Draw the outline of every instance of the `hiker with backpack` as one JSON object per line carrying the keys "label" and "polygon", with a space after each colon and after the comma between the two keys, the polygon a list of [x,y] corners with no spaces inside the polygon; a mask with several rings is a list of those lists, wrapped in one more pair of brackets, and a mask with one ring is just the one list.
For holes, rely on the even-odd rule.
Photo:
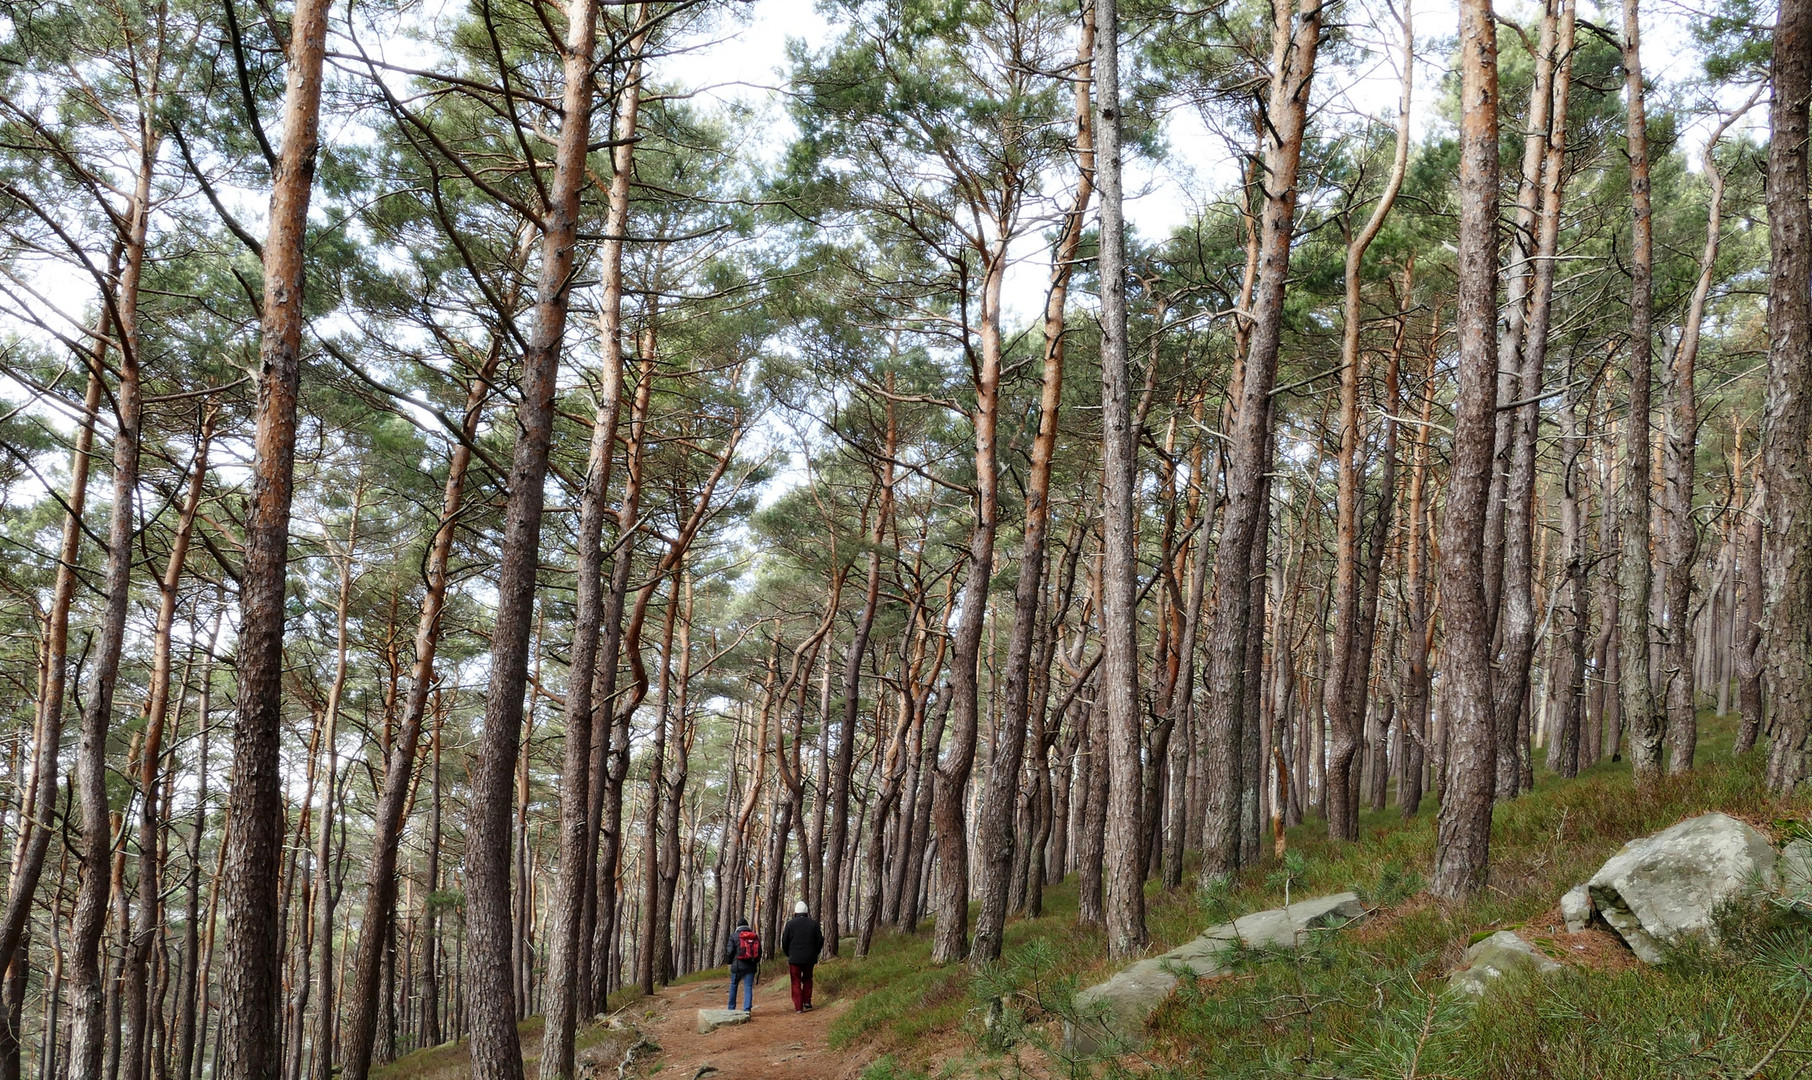
{"label": "hiker with backpack", "polygon": [[755,983],[761,957],[761,944],[759,936],[750,926],[747,918],[741,918],[725,943],[724,958],[729,964],[731,979],[729,989],[728,1008],[735,1011],[738,986],[746,983],[743,1011],[752,1012]]}
{"label": "hiker with backpack", "polygon": [[808,905],[802,900],[795,905],[795,913],[782,930],[780,949],[788,961],[792,1000],[796,1013],[812,1010],[812,978],[813,968],[823,948],[824,938],[820,924],[809,915]]}

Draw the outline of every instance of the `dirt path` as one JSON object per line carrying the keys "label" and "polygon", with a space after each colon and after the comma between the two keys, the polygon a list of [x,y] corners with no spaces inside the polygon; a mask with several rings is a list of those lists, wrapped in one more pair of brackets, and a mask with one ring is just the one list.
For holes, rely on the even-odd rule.
{"label": "dirt path", "polygon": [[647,1076],[657,1064],[662,1080],[856,1080],[870,1055],[832,1050],[828,1044],[828,1029],[849,1003],[825,1000],[820,990],[815,1011],[799,1014],[793,1012],[786,976],[757,984],[753,1015],[749,1023],[721,1028],[705,1036],[697,1033],[697,1009],[725,1007],[727,995],[727,979],[667,987],[640,1005],[655,1015],[639,1022],[661,1049],[641,1064],[639,1076]]}

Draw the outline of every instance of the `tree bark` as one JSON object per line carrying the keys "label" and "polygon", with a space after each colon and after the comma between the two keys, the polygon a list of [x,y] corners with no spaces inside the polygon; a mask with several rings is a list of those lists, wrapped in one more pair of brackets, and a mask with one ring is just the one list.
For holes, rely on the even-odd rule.
{"label": "tree bark", "polygon": [[24,941],[53,832],[68,664],[67,654],[69,615],[76,587],[95,421],[102,391],[99,363],[92,363],[87,383],[81,420],[71,458],[71,476],[55,577],[44,635],[42,688],[38,701],[29,787],[22,792],[6,905],[0,920],[0,958],[4,958],[6,1002],[0,1020],[6,1027],[0,1034],[0,1065],[10,1073],[17,1070],[22,1042],[23,998],[29,973]]}
{"label": "tree bark", "polygon": [[572,269],[592,110],[592,72],[597,13],[595,0],[571,0],[563,54],[564,99],[554,168],[543,213],[543,242],[534,325],[523,358],[516,441],[510,473],[483,730],[472,772],[466,856],[467,918],[471,934],[470,1003],[472,1069],[477,1080],[522,1080],[523,1067],[513,999],[510,876],[512,788],[522,733],[523,710],[555,386],[572,284]]}
{"label": "tree bark", "polygon": [[1567,88],[1560,81],[1561,65],[1571,54],[1570,44],[1559,44],[1561,13],[1551,0],[1544,11],[1536,59],[1537,75],[1526,140],[1516,248],[1520,255],[1512,274],[1512,316],[1499,357],[1500,370],[1515,370],[1515,408],[1503,410],[1510,418],[1509,470],[1503,484],[1502,513],[1502,576],[1496,605],[1500,643],[1495,684],[1496,798],[1514,798],[1522,789],[1523,766],[1530,751],[1521,729],[1529,694],[1536,636],[1534,545],[1535,489],[1541,398],[1549,331],[1561,193],[1558,172],[1561,157],[1548,151],[1557,143],[1563,148]]}
{"label": "tree bark", "polygon": [[[336,1012],[333,938],[337,892],[333,884],[333,830],[339,762],[337,752],[338,720],[348,675],[348,621],[360,514],[363,508],[364,486],[362,478],[356,487],[343,555],[336,609],[336,664],[323,722],[323,750],[327,767],[324,775],[320,832],[316,856],[315,938],[319,952],[316,1025],[313,1037],[311,1080],[332,1080]],[[413,754],[403,770],[411,772]]]}
{"label": "tree bark", "polygon": [[1650,607],[1652,580],[1650,540],[1651,462],[1650,446],[1653,240],[1645,100],[1640,53],[1639,0],[1623,0],[1623,50],[1628,116],[1627,136],[1632,210],[1630,333],[1626,355],[1628,415],[1625,430],[1625,474],[1621,515],[1619,691],[1623,726],[1629,734],[1632,769],[1640,784],[1660,776],[1664,719],[1656,709],[1650,678]]}
{"label": "tree bark", "polygon": [[[892,509],[895,455],[897,451],[897,430],[892,405],[889,401],[880,497],[870,538],[863,605],[842,673],[843,708],[837,732],[835,758],[830,771],[831,786],[827,802],[828,824],[825,846],[820,919],[824,934],[823,956],[837,957],[844,904],[838,868],[842,865],[850,837],[849,812],[851,776],[854,765],[855,735],[859,717],[861,673],[880,600],[881,586],[881,548]],[[852,908],[859,898],[847,898]]]}
{"label": "tree bark", "polygon": [[1812,4],[1804,0],[1780,0],[1774,37],[1773,90],[1767,184],[1771,261],[1769,273],[1769,362],[1762,452],[1767,502],[1763,565],[1766,587],[1767,701],[1771,734],[1765,780],[1771,791],[1789,794],[1808,780],[1808,741],[1812,736],[1812,620],[1804,617],[1812,598],[1812,295],[1812,218],[1807,199],[1808,100],[1812,97]]}
{"label": "tree bark", "polygon": [[1141,746],[1142,720],[1139,701],[1136,535],[1134,510],[1138,444],[1132,413],[1128,367],[1125,243],[1121,175],[1121,133],[1117,0],[1094,0],[1099,40],[1095,65],[1098,150],[1096,176],[1101,191],[1099,268],[1100,272],[1103,499],[1102,647],[1104,659],[1100,687],[1107,731],[1108,823],[1104,852],[1106,930],[1109,955],[1124,958],[1142,950],[1148,939],[1145,926]]}
{"label": "tree bark", "polygon": [[980,315],[980,362],[975,372],[973,414],[975,489],[972,495],[974,514],[957,626],[953,636],[951,686],[954,723],[951,745],[934,772],[932,818],[937,837],[938,877],[933,963],[946,964],[968,955],[969,862],[965,802],[979,731],[979,665],[993,566],[998,504],[998,466],[996,440],[1003,345],[1001,335],[1001,292],[1008,261],[1004,236],[986,251]]}
{"label": "tree bark", "polygon": [[1206,883],[1231,874],[1239,865],[1241,797],[1245,785],[1240,774],[1247,634],[1251,615],[1250,564],[1261,515],[1265,514],[1264,460],[1271,437],[1268,406],[1275,379],[1297,194],[1297,181],[1315,65],[1326,10],[1318,0],[1303,0],[1295,10],[1289,0],[1273,0],[1271,73],[1266,111],[1262,223],[1248,347],[1243,358],[1226,480],[1227,496],[1215,565],[1215,610],[1208,641],[1208,702],[1204,717],[1206,812],[1202,880]]}
{"label": "tree bark", "polygon": [[1431,634],[1428,541],[1429,520],[1427,484],[1437,363],[1434,343],[1439,331],[1437,326],[1431,332],[1427,363],[1423,376],[1422,402],[1412,453],[1405,566],[1407,650],[1404,695],[1403,779],[1397,796],[1403,818],[1412,818],[1418,813],[1424,791],[1424,775],[1431,759],[1429,721],[1431,685],[1429,665]]}
{"label": "tree bark", "polygon": [[1462,898],[1484,888],[1488,866],[1491,816],[1496,777],[1490,644],[1492,631],[1485,594],[1483,538],[1495,438],[1494,419],[1497,392],[1496,287],[1497,278],[1498,134],[1497,43],[1491,0],[1462,0],[1460,7],[1461,91],[1459,280],[1457,330],[1459,353],[1452,464],[1443,527],[1441,587],[1447,658],[1445,719],[1448,728],[1446,782],[1437,828],[1436,864],[1430,890],[1440,897]]}
{"label": "tree bark", "polygon": [[127,622],[133,558],[142,425],[138,308],[139,289],[144,268],[158,136],[148,116],[137,131],[139,153],[127,235],[123,238],[124,266],[110,304],[118,335],[119,375],[114,395],[116,422],[113,461],[113,501],[110,513],[102,615],[93,648],[93,680],[83,709],[76,765],[76,786],[84,845],[70,935],[70,1068],[72,1076],[100,1076],[107,1031],[103,1010],[101,947],[113,881],[110,866],[114,845],[106,772],[106,752]]}
{"label": "tree bark", "polygon": [[232,822],[222,869],[222,897],[226,918],[215,1075],[222,1080],[276,1080],[282,1059],[279,1008],[281,977],[277,883],[284,833],[280,755],[285,588],[303,322],[304,247],[317,150],[328,3],[324,0],[297,0],[291,22],[280,156],[274,168],[268,232],[262,251],[264,275],[257,419],[242,568],[237,673],[237,712],[228,814]]}
{"label": "tree bark", "polygon": [[174,1080],[191,1080],[197,1073],[195,1067],[203,1049],[198,1004],[208,978],[202,946],[201,921],[201,853],[209,803],[210,749],[213,665],[224,613],[217,607],[214,623],[205,647],[197,709],[199,736],[195,772],[196,796],[189,841],[182,979],[178,991]]}
{"label": "tree bark", "polygon": [[[464,485],[491,380],[502,357],[502,338],[494,340],[483,366],[473,374],[443,489],[443,503],[424,567],[425,588],[414,643],[414,657],[402,722],[386,760],[373,821],[372,849],[359,942],[343,1004],[348,1014],[342,1032],[342,1080],[367,1080],[377,1031],[382,960],[382,931],[395,917],[398,852],[416,757],[434,678],[434,665],[449,582],[448,568],[457,524],[464,503]],[[439,888],[438,882],[430,879],[429,892]]]}
{"label": "tree bark", "polygon": [[1733,752],[1739,754],[1752,751],[1765,721],[1762,692],[1766,661],[1763,651],[1765,616],[1764,547],[1765,490],[1759,482],[1752,487],[1740,528],[1741,608],[1736,646],[1736,666],[1738,682],[1738,702],[1741,721]]}
{"label": "tree bark", "polygon": [[550,913],[547,990],[540,1073],[544,1080],[571,1080],[574,1069],[574,1040],[578,1013],[598,1009],[592,972],[594,957],[585,947],[595,909],[599,815],[594,794],[600,787],[608,731],[599,729],[599,718],[612,715],[594,699],[601,661],[615,668],[616,656],[600,657],[599,643],[604,614],[602,539],[624,386],[622,337],[623,261],[648,12],[646,3],[636,7],[632,23],[640,29],[629,45],[630,55],[613,129],[612,167],[600,253],[602,282],[598,333],[603,355],[577,535],[574,620],[564,712],[565,743],[562,770],[559,869]]}

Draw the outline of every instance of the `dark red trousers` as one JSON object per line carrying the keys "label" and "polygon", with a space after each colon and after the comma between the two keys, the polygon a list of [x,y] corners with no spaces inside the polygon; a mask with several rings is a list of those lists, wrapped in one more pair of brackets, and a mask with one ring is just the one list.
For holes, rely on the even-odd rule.
{"label": "dark red trousers", "polygon": [[812,983],[813,965],[788,964],[792,1002],[796,1012],[812,1004]]}

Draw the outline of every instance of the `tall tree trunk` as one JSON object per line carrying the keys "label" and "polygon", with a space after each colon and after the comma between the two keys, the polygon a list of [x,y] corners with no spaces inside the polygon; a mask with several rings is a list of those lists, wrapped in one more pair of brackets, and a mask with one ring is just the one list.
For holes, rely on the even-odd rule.
{"label": "tall tree trunk", "polygon": [[1132,413],[1128,361],[1124,207],[1121,180],[1121,131],[1117,0],[1095,0],[1098,40],[1096,66],[1097,181],[1101,189],[1100,254],[1103,505],[1102,644],[1104,661],[1099,692],[1104,697],[1109,783],[1107,832],[1104,851],[1105,913],[1109,955],[1131,957],[1146,946],[1141,769],[1142,720],[1139,700],[1136,537],[1135,520],[1138,436]]}
{"label": "tall tree trunk", "polygon": [[304,244],[315,168],[328,11],[328,0],[296,0],[290,26],[280,155],[273,170],[268,233],[262,251],[264,278],[257,419],[242,566],[237,671],[237,712],[228,814],[233,825],[226,841],[222,882],[226,922],[215,1074],[220,1080],[275,1080],[282,1060],[279,1015],[281,976],[277,885],[284,833],[280,753],[285,590],[303,324]]}
{"label": "tall tree trunk", "polygon": [[547,992],[540,1073],[544,1080],[571,1080],[574,1069],[574,1040],[578,1012],[598,1009],[592,972],[593,955],[586,947],[595,909],[599,814],[594,792],[600,789],[608,731],[599,729],[598,719],[612,714],[593,697],[601,661],[615,668],[616,653],[600,658],[599,642],[603,617],[603,531],[624,385],[622,335],[623,261],[648,14],[646,3],[638,5],[632,18],[638,32],[629,44],[630,56],[614,122],[611,174],[600,254],[602,281],[598,332],[603,355],[577,535],[574,620],[564,714],[565,742],[562,770],[559,869],[550,913]]}
{"label": "tall tree trunk", "polygon": [[76,766],[76,788],[85,847],[80,862],[80,877],[70,932],[70,1070],[75,1077],[100,1076],[107,1029],[103,1011],[101,947],[112,883],[110,863],[115,841],[107,790],[106,755],[127,621],[133,557],[142,422],[138,308],[139,289],[144,268],[158,136],[147,116],[137,130],[139,155],[133,196],[128,208],[128,235],[123,239],[124,265],[114,296],[107,298],[118,335],[119,375],[114,397],[116,420],[113,462],[113,503],[110,511],[102,619],[93,645],[93,683],[84,704]]}
{"label": "tall tree trunk", "polygon": [[593,101],[592,70],[598,5],[592,0],[571,0],[564,50],[562,121],[542,224],[544,230],[534,326],[524,356],[516,443],[510,472],[483,732],[472,772],[466,865],[473,993],[470,1004],[472,1068],[477,1080],[522,1080],[523,1067],[513,1005],[510,882],[512,784],[522,735],[523,706],[556,378],[571,291],[573,260]]}
{"label": "tall tree trunk", "polygon": [[1623,724],[1629,734],[1632,768],[1639,783],[1660,775],[1664,722],[1655,705],[1650,678],[1650,605],[1652,577],[1650,541],[1651,463],[1650,443],[1653,249],[1645,99],[1640,54],[1639,0],[1623,0],[1623,50],[1628,116],[1627,138],[1632,212],[1630,331],[1626,354],[1628,413],[1625,430],[1625,474],[1621,515],[1619,691]]}
{"label": "tall tree trunk", "polygon": [[617,517],[617,537],[610,581],[605,600],[593,704],[593,730],[609,736],[594,739],[592,768],[594,817],[601,843],[593,884],[596,897],[591,944],[594,965],[602,958],[605,965],[592,971],[593,1004],[606,1000],[616,976],[609,960],[617,928],[616,880],[624,844],[622,832],[623,790],[629,766],[629,714],[617,702],[618,658],[624,639],[623,617],[628,594],[643,483],[643,460],[654,373],[654,335],[652,329],[642,335],[636,389],[632,399],[629,438],[625,453],[625,486]]}
{"label": "tall tree trunk", "polygon": [[[1725,119],[1713,133],[1701,156],[1710,187],[1706,241],[1699,261],[1699,272],[1670,367],[1670,404],[1665,450],[1663,553],[1659,563],[1666,568],[1664,601],[1668,620],[1664,669],[1666,683],[1666,734],[1671,756],[1667,770],[1676,774],[1691,770],[1697,742],[1694,683],[1689,650],[1692,564],[1697,550],[1697,531],[1692,518],[1698,415],[1694,380],[1703,322],[1716,270],[1721,240],[1721,203],[1725,182],[1715,157],[1717,143],[1740,112]],[[1759,99],[1759,88],[1751,103]]]}
{"label": "tall tree trunk", "polygon": [[[1599,753],[1582,755],[1588,762],[1597,755],[1621,761],[1621,714],[1619,702],[1619,650],[1617,645],[1620,597],[1618,578],[1619,551],[1617,541],[1618,506],[1615,487],[1621,480],[1614,447],[1618,429],[1613,421],[1601,443],[1603,450],[1600,472],[1600,525],[1601,579],[1599,589],[1600,613],[1600,633],[1594,648],[1594,668],[1599,680],[1591,695],[1592,706],[1587,719],[1592,734],[1585,742],[1598,745]],[[1606,367],[1605,398],[1611,397],[1610,381],[1614,373]]]}
{"label": "tall tree trunk", "polygon": [[159,861],[160,811],[157,791],[171,687],[173,627],[182,572],[206,480],[208,454],[218,411],[211,399],[203,407],[203,417],[189,485],[178,518],[164,572],[159,582],[160,600],[154,628],[153,664],[138,782],[140,796],[139,845],[139,878],[125,983],[126,1040],[122,1055],[128,1080],[140,1080],[147,1051],[148,1026],[146,1017],[152,949],[161,926],[162,865]]}
{"label": "tall tree trunk", "polygon": [[195,804],[189,837],[182,981],[178,989],[174,1080],[192,1080],[202,1047],[198,1019],[198,1003],[208,978],[202,947],[201,920],[201,854],[209,801],[210,751],[213,663],[224,611],[218,609],[205,647],[197,710],[199,738],[195,761]]}
{"label": "tall tree trunk", "polygon": [[29,970],[24,943],[52,834],[63,727],[63,707],[68,675],[67,643],[70,610],[77,582],[95,419],[101,396],[101,367],[97,356],[90,366],[80,423],[71,457],[71,475],[53,589],[44,632],[42,688],[37,705],[29,786],[20,795],[19,823],[8,880],[10,886],[0,928],[0,958],[4,958],[4,1008],[0,1012],[0,1067],[10,1076],[17,1074],[23,1037],[22,1025]]}
{"label": "tall tree trunk", "polygon": [[870,541],[863,605],[848,652],[842,678],[843,709],[837,731],[835,760],[831,767],[827,830],[819,916],[824,932],[824,956],[837,957],[845,900],[853,908],[859,898],[843,896],[838,870],[843,861],[850,836],[849,813],[851,775],[854,764],[855,734],[859,718],[861,667],[866,657],[881,593],[881,548],[892,511],[895,454],[897,446],[897,427],[890,401],[882,467],[881,491]]}
{"label": "tall tree trunk", "polygon": [[[315,938],[319,952],[316,1025],[313,1037],[311,1080],[332,1080],[336,1013],[333,938],[337,891],[334,886],[333,832],[338,769],[337,726],[348,674],[348,623],[359,523],[365,488],[361,477],[355,492],[343,555],[336,609],[336,664],[323,722],[323,749],[326,761],[323,789],[320,832],[316,856]],[[405,773],[412,772],[412,755],[402,767]]]}
{"label": "tall tree trunk", "polygon": [[1184,602],[1184,627],[1179,648],[1181,664],[1171,703],[1171,722],[1182,730],[1178,757],[1184,760],[1182,783],[1171,786],[1171,829],[1164,872],[1165,888],[1181,887],[1184,852],[1198,819],[1199,804],[1188,795],[1189,761],[1197,744],[1193,729],[1200,721],[1195,708],[1198,646],[1201,635],[1203,606],[1207,591],[1207,575],[1211,564],[1209,523],[1215,510],[1211,500],[1203,497],[1213,481],[1205,472],[1203,456],[1199,446],[1190,471],[1196,506],[1189,580]]}
{"label": "tall tree trunk", "polygon": [[1492,0],[1462,0],[1460,8],[1461,87],[1459,280],[1457,330],[1459,353],[1453,456],[1443,526],[1441,589],[1447,658],[1445,720],[1448,728],[1446,778],[1437,830],[1436,866],[1430,889],[1437,895],[1459,899],[1484,887],[1489,860],[1490,827],[1496,776],[1490,646],[1492,633],[1486,600],[1483,538],[1493,456],[1497,388],[1496,291],[1497,274],[1498,138],[1497,42]]}
{"label": "tall tree trunk", "polygon": [[1419,810],[1424,788],[1424,774],[1430,761],[1430,636],[1428,531],[1429,521],[1427,483],[1436,369],[1435,341],[1439,329],[1433,327],[1423,379],[1421,412],[1415,431],[1411,470],[1405,565],[1407,652],[1404,691],[1403,777],[1397,799],[1404,819],[1413,818]]}
{"label": "tall tree trunk", "polygon": [[1044,313],[1039,425],[1032,445],[1013,622],[1007,654],[1001,738],[986,776],[977,828],[981,859],[980,905],[970,957],[978,962],[1000,958],[1009,889],[1008,872],[1016,852],[1011,816],[1028,726],[1033,724],[1032,659],[1044,584],[1050,513],[1050,486],[1060,412],[1066,348],[1065,319],[1069,283],[1087,221],[1087,211],[1094,187],[1096,163],[1090,88],[1096,35],[1096,8],[1085,5],[1072,78],[1074,87],[1078,180],[1062,233],[1052,250],[1052,266]]}
{"label": "tall tree trunk", "polygon": [[[1370,700],[1369,687],[1382,589],[1383,564],[1396,514],[1397,467],[1401,368],[1407,340],[1408,320],[1414,289],[1414,254],[1406,261],[1399,299],[1395,333],[1386,367],[1384,436],[1380,453],[1379,496],[1366,545],[1366,561],[1361,570],[1361,607],[1354,637],[1354,650],[1349,666],[1354,675],[1353,695],[1348,705],[1349,720],[1356,736],[1365,731]],[[1346,813],[1357,826],[1358,770],[1353,770]],[[1382,765],[1389,724],[1387,716],[1380,739],[1375,771],[1384,776]],[[1375,801],[1382,803],[1384,792],[1381,787]],[[1255,580],[1263,580],[1263,575],[1255,573]]]}
{"label": "tall tree trunk", "polygon": [[[636,978],[643,994],[652,994],[661,968],[658,960],[660,881],[658,870],[662,852],[656,818],[663,805],[662,792],[665,780],[670,704],[671,654],[680,604],[681,574],[674,573],[672,590],[663,620],[658,678],[658,707],[648,754],[648,815],[643,838],[643,918],[638,930]],[[675,835],[667,846],[679,841]]]}
{"label": "tall tree trunk", "polygon": [[1297,194],[1297,181],[1315,65],[1326,10],[1319,0],[1302,0],[1295,10],[1289,0],[1273,0],[1271,74],[1266,111],[1262,223],[1248,348],[1243,356],[1227,473],[1227,497],[1215,566],[1215,613],[1208,640],[1208,702],[1204,717],[1206,822],[1201,878],[1208,883],[1238,869],[1242,791],[1240,731],[1246,698],[1244,684],[1251,601],[1248,575],[1260,517],[1265,514],[1264,460],[1271,437],[1269,404],[1275,380]]}
{"label": "tall tree trunk", "polygon": [[969,861],[965,801],[979,733],[979,667],[993,566],[998,504],[998,466],[996,440],[1003,345],[1001,335],[1001,292],[1007,265],[1005,220],[996,223],[1004,234],[986,252],[980,316],[980,364],[976,370],[973,414],[975,486],[973,495],[974,515],[957,626],[953,637],[951,683],[954,723],[952,744],[935,771],[932,816],[937,836],[938,882],[933,962],[945,965],[968,954]]}
{"label": "tall tree trunk", "polygon": [[1812,620],[1804,616],[1812,597],[1812,295],[1812,218],[1807,199],[1808,100],[1812,98],[1812,4],[1804,0],[1779,0],[1773,55],[1773,90],[1767,184],[1771,261],[1769,276],[1769,365],[1762,453],[1767,502],[1763,570],[1766,586],[1767,699],[1771,735],[1765,781],[1773,792],[1791,793],[1808,779],[1808,739],[1812,737]]}
{"label": "tall tree trunk", "polygon": [[[1370,648],[1359,643],[1360,624],[1359,549],[1361,470],[1356,456],[1360,439],[1360,332],[1363,319],[1361,276],[1364,255],[1380,231],[1400,192],[1407,169],[1410,139],[1409,123],[1413,84],[1413,29],[1407,5],[1402,12],[1401,88],[1392,167],[1384,189],[1362,229],[1348,241],[1344,269],[1344,321],[1342,334],[1334,620],[1335,627],[1334,668],[1324,690],[1332,735],[1328,828],[1331,839],[1357,840],[1357,815],[1347,787],[1361,733],[1358,718],[1371,673],[1357,662],[1362,651],[1369,656]],[[1380,500],[1380,517],[1388,522],[1388,501]]]}
{"label": "tall tree trunk", "polygon": [[1575,777],[1580,769],[1585,662],[1587,554],[1585,544],[1586,531],[1581,493],[1580,458],[1583,452],[1577,393],[1572,389],[1573,365],[1568,365],[1568,387],[1560,410],[1562,476],[1562,501],[1561,505],[1563,558],[1562,583],[1556,601],[1555,622],[1562,639],[1556,669],[1550,675],[1552,687],[1549,697],[1555,706],[1555,722],[1548,753],[1547,768],[1567,778]]}
{"label": "tall tree trunk", "polygon": [[1512,272],[1512,316],[1499,356],[1500,370],[1515,370],[1515,408],[1501,410],[1511,418],[1508,472],[1503,485],[1502,574],[1496,605],[1500,643],[1495,684],[1496,798],[1514,798],[1522,788],[1522,771],[1530,748],[1520,732],[1530,688],[1536,633],[1534,548],[1535,486],[1542,387],[1548,340],[1561,191],[1558,178],[1559,158],[1548,151],[1557,141],[1564,147],[1566,89],[1559,78],[1562,60],[1570,55],[1570,45],[1558,45],[1561,14],[1552,0],[1545,7],[1536,55],[1537,75],[1526,139],[1516,245],[1519,255]]}
{"label": "tall tree trunk", "polygon": [[[448,568],[457,524],[464,500],[464,485],[491,380],[502,357],[502,340],[494,339],[483,366],[473,374],[443,490],[443,503],[423,571],[425,586],[414,642],[414,657],[402,723],[388,753],[373,819],[374,827],[360,938],[344,1003],[347,1015],[342,1034],[342,1080],[367,1080],[378,1026],[383,930],[395,917],[399,844],[429,697],[449,581]],[[430,878],[429,891],[439,889],[438,882]]]}
{"label": "tall tree trunk", "polygon": [[1764,521],[1766,510],[1766,492],[1759,480],[1752,488],[1741,526],[1739,559],[1742,579],[1740,626],[1736,646],[1739,709],[1741,721],[1733,752],[1739,754],[1752,750],[1764,725],[1763,684],[1766,662],[1763,647],[1766,622],[1764,568]]}

